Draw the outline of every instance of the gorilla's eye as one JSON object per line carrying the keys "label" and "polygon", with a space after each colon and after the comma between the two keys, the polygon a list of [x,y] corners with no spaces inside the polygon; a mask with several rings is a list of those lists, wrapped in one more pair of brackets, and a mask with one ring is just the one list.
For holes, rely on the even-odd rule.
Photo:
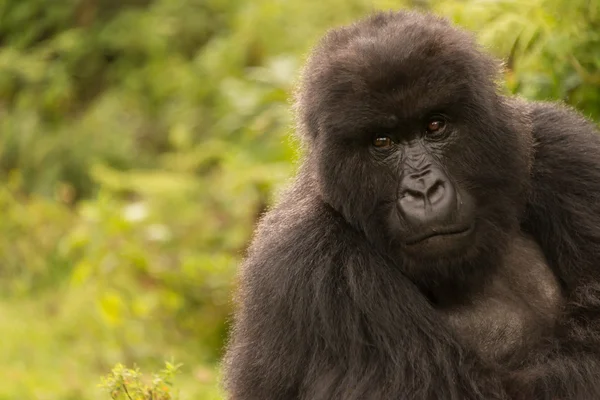
{"label": "gorilla's eye", "polygon": [[430,119],[427,125],[427,132],[433,134],[439,134],[443,132],[446,126],[446,122],[443,118],[439,117],[435,117],[431,119]]}
{"label": "gorilla's eye", "polygon": [[373,141],[373,145],[376,147],[381,148],[385,148],[390,147],[393,143],[390,137],[381,135],[382,136],[377,136]]}

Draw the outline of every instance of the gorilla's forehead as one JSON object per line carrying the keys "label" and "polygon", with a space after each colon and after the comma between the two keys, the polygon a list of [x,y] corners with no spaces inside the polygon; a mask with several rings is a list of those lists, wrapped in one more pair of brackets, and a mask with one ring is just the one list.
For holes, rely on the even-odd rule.
{"label": "gorilla's forehead", "polygon": [[401,119],[417,117],[440,108],[445,108],[450,105],[465,102],[472,98],[472,81],[474,77],[469,70],[469,65],[453,55],[444,57],[432,56],[430,60],[424,59],[424,53],[419,54],[398,52],[379,57],[373,54],[381,46],[373,46],[362,52],[353,52],[352,58],[338,59],[339,64],[331,66],[331,75],[319,86],[326,100],[323,105],[326,108],[332,107],[336,110],[342,109],[346,110],[345,114],[393,114]]}

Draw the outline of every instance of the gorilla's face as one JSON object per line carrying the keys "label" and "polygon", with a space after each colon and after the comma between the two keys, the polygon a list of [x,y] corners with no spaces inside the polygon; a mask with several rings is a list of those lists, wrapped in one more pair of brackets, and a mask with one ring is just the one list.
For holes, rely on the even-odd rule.
{"label": "gorilla's face", "polygon": [[[486,132],[494,127],[475,127],[461,111],[467,102],[459,100],[456,104],[446,103],[418,109],[411,113],[395,112],[379,118],[373,115],[369,118],[364,115],[365,126],[348,116],[355,123],[338,135],[333,131],[318,138],[320,174],[324,197],[351,222],[367,233],[369,238],[381,244],[388,244],[410,258],[420,260],[463,258],[477,242],[485,229],[485,221],[494,219],[494,207],[488,207],[492,202],[503,203],[501,198],[492,199],[489,195],[494,184],[499,189],[503,184],[495,175],[504,168],[493,159],[504,155],[490,152],[468,137],[491,134]],[[504,171],[500,178],[508,177],[510,171]],[[495,173],[488,173],[492,164]],[[366,110],[374,107],[364,104]]]}
{"label": "gorilla's face", "polygon": [[[387,189],[389,198],[393,199],[388,205],[387,216],[383,217],[389,236],[397,239],[406,252],[419,258],[446,257],[453,253],[462,252],[472,243],[476,225],[475,200],[462,183],[452,178],[453,173],[447,167],[445,147],[451,143],[454,128],[449,116],[441,113],[432,113],[414,124],[414,129],[399,129],[375,134],[372,143],[371,153],[373,158],[378,160],[394,180]],[[455,177],[460,171],[455,171]]]}
{"label": "gorilla's face", "polygon": [[[495,65],[475,49],[461,31],[449,36],[448,26],[436,19],[414,28],[377,26],[373,31],[374,38],[365,37],[349,41],[339,34],[326,40],[322,47],[336,54],[328,56],[325,50],[313,61],[321,66],[306,79],[300,99],[301,122],[311,145],[310,157],[315,165],[323,198],[373,243],[394,257],[400,257],[408,273],[419,274],[423,268],[451,266],[469,261],[483,254],[491,254],[518,225],[529,180],[530,146],[525,120],[499,96],[494,83]],[[438,28],[445,36],[435,35]]]}
{"label": "gorilla's face", "polygon": [[[481,115],[476,105],[457,98],[457,102],[418,109],[411,113],[395,112],[382,117],[364,115],[356,120],[356,114],[345,115],[352,125],[339,131],[331,130],[316,140],[320,181],[324,199],[344,215],[348,221],[365,232],[370,240],[414,261],[425,262],[462,262],[494,246],[502,246],[503,233],[512,232],[518,222],[518,215],[524,202],[524,190],[528,176],[527,157],[520,147],[516,133],[509,130],[492,115]],[[365,109],[373,110],[372,106],[364,104]]]}

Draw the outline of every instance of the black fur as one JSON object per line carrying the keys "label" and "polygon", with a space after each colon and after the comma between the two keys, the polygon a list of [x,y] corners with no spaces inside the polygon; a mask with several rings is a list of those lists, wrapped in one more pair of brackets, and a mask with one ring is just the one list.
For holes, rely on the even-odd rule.
{"label": "black fur", "polygon": [[[305,159],[294,184],[260,223],[241,272],[235,324],[225,363],[226,388],[232,400],[300,399],[304,400],[413,399],[600,399],[600,253],[600,140],[593,125],[571,110],[557,105],[524,102],[502,96],[496,85],[498,64],[479,50],[469,35],[435,16],[406,12],[377,14],[348,27],[332,30],[322,41],[307,64],[297,102],[299,132],[306,145]],[[368,150],[373,133],[442,105],[453,115],[454,138],[441,145],[436,156],[457,186],[474,196],[476,231],[472,246],[443,258],[409,254],[401,239],[411,231],[402,220],[389,229],[388,204],[396,202],[397,178],[388,167],[390,160]],[[462,299],[486,299],[477,289],[507,270],[503,262],[514,237],[528,233],[540,248],[559,284],[561,308],[542,337],[515,349],[509,360],[484,360],[445,319],[445,308]],[[528,274],[517,264],[517,277],[523,280],[539,278]],[[527,298],[528,293],[515,293],[515,297]]]}

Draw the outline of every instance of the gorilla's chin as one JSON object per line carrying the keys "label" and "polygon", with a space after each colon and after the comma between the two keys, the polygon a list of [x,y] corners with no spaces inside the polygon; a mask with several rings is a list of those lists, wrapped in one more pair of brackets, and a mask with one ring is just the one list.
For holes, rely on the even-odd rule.
{"label": "gorilla's chin", "polygon": [[413,256],[417,256],[420,258],[438,258],[451,256],[463,251],[473,244],[475,231],[473,223],[468,225],[461,225],[436,228],[411,237],[404,241],[404,245],[405,251]]}

